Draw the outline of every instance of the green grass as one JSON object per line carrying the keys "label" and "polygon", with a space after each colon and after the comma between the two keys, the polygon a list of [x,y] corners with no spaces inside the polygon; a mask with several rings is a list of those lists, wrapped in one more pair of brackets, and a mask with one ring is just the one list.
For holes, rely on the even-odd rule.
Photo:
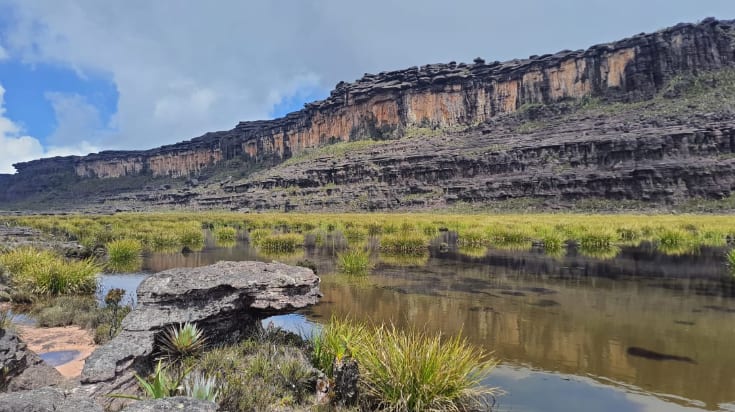
{"label": "green grass", "polygon": [[114,272],[131,272],[139,270],[142,264],[141,254],[143,249],[142,243],[136,239],[121,239],[110,242],[106,246],[108,257],[107,268]]}
{"label": "green grass", "polygon": [[386,231],[384,226],[383,236],[382,234],[380,238],[380,251],[392,254],[405,254],[409,255],[414,254],[422,254],[426,252],[428,248],[428,239],[422,234],[407,232],[399,233]]}
{"label": "green grass", "polygon": [[368,326],[347,320],[333,318],[316,337],[312,338],[312,363],[331,377],[333,361],[349,357],[356,360],[360,368],[361,378],[359,383],[363,410],[406,411],[452,411],[475,410],[488,406],[488,400],[498,391],[481,384],[498,363],[486,353],[467,343],[466,339],[431,334],[413,329],[401,330],[393,326]]}
{"label": "green grass", "polygon": [[273,234],[263,237],[258,243],[260,249],[267,252],[274,253],[279,253],[292,254],[304,245],[304,235],[293,233],[288,233],[286,234]]}
{"label": "green grass", "polygon": [[50,251],[39,250],[32,248],[20,248],[0,255],[0,265],[4,266],[10,274],[12,283],[15,288],[26,290],[35,295],[89,294],[93,293],[96,288],[96,276],[102,270],[92,259],[80,260],[67,260]]}
{"label": "green grass", "polygon": [[220,227],[215,227],[214,232],[215,239],[219,242],[235,242],[237,237],[237,231],[235,228],[226,226]]}
{"label": "green grass", "polygon": [[364,275],[368,273],[371,268],[371,266],[368,253],[361,249],[353,248],[337,255],[337,266],[340,272],[341,273],[351,275]]}
{"label": "green grass", "polygon": [[727,252],[726,257],[726,261],[729,268],[731,274],[735,276],[735,249],[732,249]]}

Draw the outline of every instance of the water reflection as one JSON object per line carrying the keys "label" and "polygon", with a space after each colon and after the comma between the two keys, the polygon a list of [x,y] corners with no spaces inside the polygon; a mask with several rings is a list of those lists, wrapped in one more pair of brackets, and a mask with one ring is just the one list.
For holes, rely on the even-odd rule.
{"label": "water reflection", "polygon": [[[209,242],[202,251],[185,254],[153,254],[145,257],[144,270],[154,272],[174,267],[196,267],[222,260],[277,260],[292,264],[306,257],[315,263],[322,280],[322,303],[283,322],[298,329],[304,318],[324,323],[333,313],[377,321],[392,321],[401,326],[415,325],[449,333],[463,333],[472,342],[494,352],[504,363],[490,381],[510,392],[500,400],[501,410],[526,411],[715,410],[725,408],[735,400],[735,280],[727,275],[720,248],[700,247],[696,254],[663,255],[648,243],[638,247],[622,246],[615,257],[589,257],[573,247],[555,256],[547,256],[538,247],[520,251],[491,249],[465,254],[458,250],[450,232],[441,235],[426,256],[411,261],[375,255],[376,266],[369,277],[355,279],[335,274],[336,247],[311,247],[298,255],[268,258],[241,241],[231,248],[219,248]],[[632,355],[629,348],[692,359],[687,363]]]}

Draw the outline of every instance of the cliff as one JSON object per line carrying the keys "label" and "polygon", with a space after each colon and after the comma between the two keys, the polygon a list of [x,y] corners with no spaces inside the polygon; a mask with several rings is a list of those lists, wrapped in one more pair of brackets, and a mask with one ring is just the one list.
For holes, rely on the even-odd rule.
{"label": "cliff", "polygon": [[[195,177],[231,163],[242,169],[251,169],[259,165],[272,165],[301,154],[308,149],[338,142],[366,139],[383,140],[400,139],[416,129],[451,130],[478,127],[500,121],[512,114],[525,113],[537,107],[599,98],[608,103],[642,101],[655,97],[674,79],[735,67],[735,22],[707,19],[697,24],[682,24],[650,34],[642,34],[612,43],[594,46],[586,50],[568,51],[505,62],[486,62],[478,58],[471,64],[458,63],[436,64],[368,75],[353,83],[339,82],[327,99],[307,104],[303,109],[276,120],[241,122],[232,130],[209,133],[191,140],[146,151],[109,151],[82,157],[69,157],[37,160],[14,165],[18,171],[5,195],[6,200],[19,198],[23,192],[34,188],[17,189],[19,183],[41,176],[66,175],[76,180],[146,176],[153,178]],[[498,144],[516,152],[531,149],[519,146],[527,139],[509,134]],[[466,139],[482,139],[470,133],[462,136]],[[252,187],[258,183],[245,183],[239,188]],[[472,142],[463,142],[456,147],[472,146]],[[334,179],[322,177],[322,181],[334,183]],[[468,167],[455,162],[451,167]],[[622,144],[612,140],[611,145]]]}

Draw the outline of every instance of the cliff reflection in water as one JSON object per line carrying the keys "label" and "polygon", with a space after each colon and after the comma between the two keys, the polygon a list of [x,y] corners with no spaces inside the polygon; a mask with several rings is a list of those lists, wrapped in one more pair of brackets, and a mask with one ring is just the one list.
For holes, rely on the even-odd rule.
{"label": "cliff reflection in water", "polygon": [[[311,320],[324,321],[334,313],[366,320],[395,322],[399,326],[417,326],[452,334],[461,332],[472,342],[492,351],[506,364],[527,366],[533,369],[594,378],[602,383],[616,382],[637,387],[668,400],[689,403],[678,398],[695,401],[702,407],[713,410],[720,404],[735,401],[735,319],[734,280],[726,275],[721,250],[705,248],[696,255],[672,257],[660,255],[645,246],[636,248],[624,248],[617,258],[603,261],[578,255],[572,251],[564,258],[552,258],[535,251],[490,251],[483,257],[468,257],[453,251],[442,253],[435,248],[424,266],[414,267],[379,262],[369,277],[357,279],[334,274],[334,251],[322,249],[306,251],[307,257],[316,262],[322,281],[323,301],[306,313]],[[231,249],[208,248],[188,255],[152,255],[145,260],[148,270],[155,271],[177,266],[200,266],[219,260],[268,259],[243,244]],[[659,360],[628,354],[630,347],[686,358],[693,361]],[[294,263],[292,256],[284,261]]]}

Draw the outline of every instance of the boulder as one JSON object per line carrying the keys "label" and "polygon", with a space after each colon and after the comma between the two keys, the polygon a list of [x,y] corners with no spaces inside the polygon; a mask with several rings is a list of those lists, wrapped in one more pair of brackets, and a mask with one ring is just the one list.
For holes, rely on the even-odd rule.
{"label": "boulder", "polygon": [[211,342],[222,343],[238,341],[262,319],[269,316],[288,313],[316,303],[319,298],[319,279],[310,269],[277,263],[247,262],[220,262],[206,267],[173,269],[154,274],[142,282],[137,291],[137,307],[123,320],[121,333],[107,344],[94,352],[86,361],[82,374],[81,381],[92,396],[103,396],[110,393],[131,393],[138,388],[132,373],[145,375],[151,372],[154,362],[156,338],[168,328],[188,321],[196,324],[202,329]]}
{"label": "boulder", "polygon": [[0,390],[15,391],[34,389],[60,384],[64,379],[56,369],[47,364],[35,353],[31,351],[14,330],[0,328]]}
{"label": "boulder", "polygon": [[121,412],[178,412],[182,411],[191,412],[215,412],[218,406],[213,402],[198,400],[192,398],[182,397],[172,397],[163,399],[147,400],[135,402],[124,408]]}
{"label": "boulder", "polygon": [[90,399],[64,392],[56,388],[46,387],[38,389],[4,394],[0,394],[0,412],[103,412],[103,408]]}

